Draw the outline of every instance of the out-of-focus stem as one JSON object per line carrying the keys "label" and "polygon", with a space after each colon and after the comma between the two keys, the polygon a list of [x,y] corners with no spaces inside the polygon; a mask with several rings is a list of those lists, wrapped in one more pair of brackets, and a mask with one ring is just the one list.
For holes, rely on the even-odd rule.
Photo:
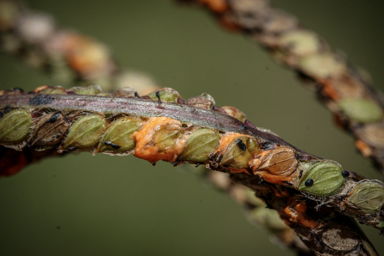
{"label": "out-of-focus stem", "polygon": [[104,91],[112,91],[124,87],[130,87],[134,88],[143,94],[149,93],[157,88],[156,83],[147,75],[137,71],[124,69],[119,67],[112,54],[106,45],[89,36],[83,35],[71,29],[59,27],[56,23],[53,17],[45,13],[28,9],[18,1],[10,0],[0,0],[0,49],[9,54],[16,56],[29,66],[47,73],[62,84],[71,86],[75,85],[98,84],[102,87]]}
{"label": "out-of-focus stem", "polygon": [[355,137],[355,145],[362,155],[373,160],[378,169],[384,174],[384,98],[383,94],[374,90],[368,73],[348,62],[345,56],[332,49],[325,40],[312,31],[304,28],[294,16],[281,10],[275,8],[271,5],[269,0],[178,0],[182,2],[200,5],[208,9],[223,27],[229,30],[241,32],[245,34],[252,40],[257,42],[267,49],[275,60],[298,73],[301,80],[311,88],[315,89],[321,101],[335,116],[338,124]]}

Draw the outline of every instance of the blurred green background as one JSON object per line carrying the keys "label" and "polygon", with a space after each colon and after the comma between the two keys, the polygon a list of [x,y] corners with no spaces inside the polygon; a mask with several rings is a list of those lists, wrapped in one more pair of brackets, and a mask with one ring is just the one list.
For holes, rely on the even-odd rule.
{"label": "blurred green background", "polygon": [[[15,176],[0,180],[0,255],[294,255],[273,244],[264,229],[249,224],[241,208],[226,195],[214,190],[201,179],[182,167],[174,168],[168,163],[158,163],[156,167],[142,160],[131,157],[115,157],[84,153],[60,158],[52,158],[31,166]],[[61,26],[73,28],[85,34],[93,36],[109,46],[122,66],[148,72],[163,86],[175,88],[186,98],[206,92],[214,96],[217,105],[232,105],[244,111],[253,123],[272,130],[297,147],[313,154],[338,161],[346,169],[359,172],[370,178],[380,178],[374,168],[354,150],[353,139],[335,126],[330,113],[315,100],[314,94],[300,84],[293,73],[275,64],[265,51],[242,36],[224,32],[203,10],[179,6],[172,1],[83,1],[69,0],[65,1],[31,0],[29,6],[52,14]],[[378,88],[384,89],[384,77],[382,69],[384,50],[382,0],[359,1],[333,0],[312,1],[298,0],[292,1],[273,1],[276,5],[298,16],[301,22],[324,37],[335,47],[347,53],[352,62],[370,71]],[[0,89],[22,87],[27,91],[43,84],[56,85],[56,81],[25,66],[12,57],[0,54]],[[384,255],[383,238],[376,229],[363,227],[380,253]]]}

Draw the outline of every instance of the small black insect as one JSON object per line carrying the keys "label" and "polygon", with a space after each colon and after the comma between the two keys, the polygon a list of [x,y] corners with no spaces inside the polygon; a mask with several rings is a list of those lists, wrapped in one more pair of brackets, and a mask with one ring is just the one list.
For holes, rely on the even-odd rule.
{"label": "small black insect", "polygon": [[349,172],[345,170],[344,169],[341,173],[344,178],[348,177],[349,176]]}
{"label": "small black insect", "polygon": [[300,170],[300,172],[298,178],[301,178],[303,173],[303,170]]}
{"label": "small black insect", "polygon": [[135,91],[134,96],[137,98],[139,98],[139,94],[136,92]]}
{"label": "small black insect", "polygon": [[222,161],[223,157],[223,155],[220,155],[217,162],[220,163]]}
{"label": "small black insect", "polygon": [[56,122],[60,114],[60,111],[57,111],[54,115],[53,114],[49,120],[50,123],[52,123]]}
{"label": "small black insect", "polygon": [[111,146],[113,149],[118,149],[122,146],[120,146],[108,141],[105,141],[104,144],[105,145]]}
{"label": "small black insect", "polygon": [[175,160],[177,161],[173,162],[173,166],[176,167],[180,162],[180,160]]}
{"label": "small black insect", "polygon": [[158,90],[155,94],[158,99],[159,103],[161,103],[160,94],[160,93]]}
{"label": "small black insect", "polygon": [[260,149],[265,150],[273,149],[274,148],[274,144],[268,141],[263,141],[265,142],[262,142],[258,145],[260,145]]}
{"label": "small black insect", "polygon": [[247,149],[245,144],[244,143],[241,139],[237,139],[236,142],[237,146],[241,149],[239,150],[246,151],[246,149]]}
{"label": "small black insect", "polygon": [[305,182],[305,186],[307,186],[308,187],[313,185],[314,183],[315,182],[311,179],[307,179]]}

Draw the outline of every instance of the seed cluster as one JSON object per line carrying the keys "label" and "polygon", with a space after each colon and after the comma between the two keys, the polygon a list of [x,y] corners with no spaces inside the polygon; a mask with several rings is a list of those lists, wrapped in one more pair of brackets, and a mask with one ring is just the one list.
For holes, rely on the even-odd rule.
{"label": "seed cluster", "polygon": [[[0,145],[18,150],[27,147],[40,151],[55,149],[59,152],[72,151],[89,151],[114,155],[127,155],[132,154],[153,164],[160,160],[171,162],[176,166],[183,163],[204,164],[207,168],[236,174],[257,175],[267,182],[292,188],[318,200],[332,200],[339,209],[343,205],[367,221],[373,221],[376,227],[383,226],[381,218],[377,218],[382,208],[384,200],[384,183],[351,178],[348,171],[343,170],[337,162],[316,157],[299,150],[284,141],[271,131],[256,127],[246,119],[244,113],[233,107],[217,107],[212,97],[206,94],[186,100],[181,99],[178,92],[170,88],[164,88],[140,97],[136,91],[130,88],[124,88],[112,93],[103,93],[98,86],[92,85],[84,88],[73,88],[66,90],[60,87],[42,86],[30,93],[25,94],[19,89],[0,92]],[[123,109],[111,109],[97,105],[99,100],[107,104],[112,101],[128,105]],[[95,98],[92,106],[81,101],[85,94]],[[346,194],[342,202],[333,199],[342,194]],[[80,97],[71,104],[70,97]],[[228,123],[219,123],[220,119],[226,119]],[[144,106],[149,109],[144,110],[139,106]],[[231,125],[238,128],[227,128]],[[177,112],[169,113],[170,109]]]}

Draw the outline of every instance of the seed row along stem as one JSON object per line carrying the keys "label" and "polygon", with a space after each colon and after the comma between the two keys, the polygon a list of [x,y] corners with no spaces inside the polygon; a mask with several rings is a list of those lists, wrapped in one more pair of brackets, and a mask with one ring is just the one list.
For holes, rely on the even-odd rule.
{"label": "seed row along stem", "polygon": [[[282,194],[295,194],[306,197],[317,209],[332,208],[348,216],[355,217],[361,222],[384,231],[382,216],[384,199],[384,184],[379,181],[366,179],[353,172],[344,170],[337,162],[320,158],[304,152],[286,142],[271,131],[259,129],[246,119],[242,112],[232,107],[215,107],[213,98],[208,94],[186,100],[181,99],[178,92],[170,88],[163,88],[141,97],[131,88],[124,88],[111,93],[103,93],[97,86],[93,85],[85,88],[74,88],[66,90],[60,87],[42,86],[27,94],[20,89],[14,89],[0,92],[0,145],[18,150],[29,148],[39,151],[73,152],[88,151],[113,155],[127,155],[132,154],[153,164],[160,160],[171,162],[176,166],[187,162],[198,165],[203,164],[210,169],[229,173],[238,177],[257,178],[259,183],[275,185]],[[287,214],[280,216],[297,232],[291,219],[296,213]],[[308,227],[315,228],[313,221],[307,221]],[[307,202],[304,208],[300,207],[299,212],[307,210]]]}

